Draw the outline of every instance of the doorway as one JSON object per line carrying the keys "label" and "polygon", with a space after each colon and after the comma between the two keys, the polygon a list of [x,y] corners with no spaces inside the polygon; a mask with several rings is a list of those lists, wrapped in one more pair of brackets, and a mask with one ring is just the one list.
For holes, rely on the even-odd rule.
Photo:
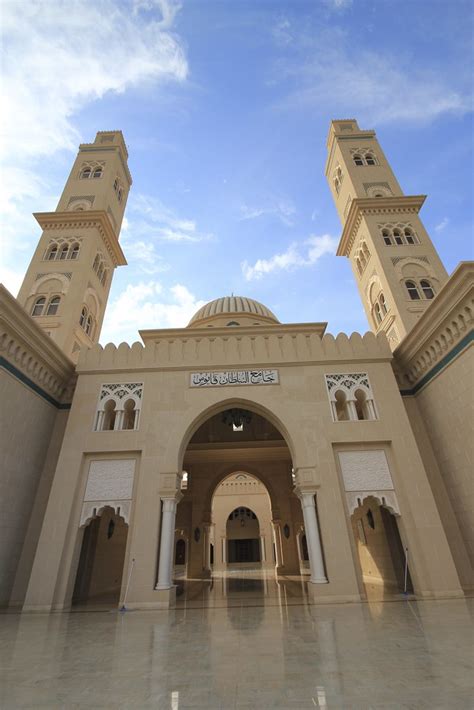
{"label": "doorway", "polygon": [[105,507],[87,526],[84,530],[80,556],[72,600],[72,605],[83,604],[119,604],[128,531],[128,526],[123,519],[110,507]]}

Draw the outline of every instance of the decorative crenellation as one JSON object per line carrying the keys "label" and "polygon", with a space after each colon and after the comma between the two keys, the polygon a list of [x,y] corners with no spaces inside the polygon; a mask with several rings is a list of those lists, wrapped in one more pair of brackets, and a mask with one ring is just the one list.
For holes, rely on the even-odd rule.
{"label": "decorative crenellation", "polygon": [[411,389],[441,361],[472,333],[474,314],[474,291],[469,280],[472,276],[473,266],[468,262],[464,262],[458,267],[445,286],[431,303],[424,315],[423,322],[417,324],[395,352],[395,372],[401,391]]}
{"label": "decorative crenellation", "polygon": [[[39,281],[38,280],[43,278],[43,277],[47,276],[52,279],[56,276],[55,272],[42,272],[35,275],[35,281]],[[72,272],[61,272],[60,271],[59,276],[64,277],[70,280],[71,280],[72,276]]]}
{"label": "decorative crenellation", "polygon": [[364,373],[337,373],[325,375],[325,379],[333,421],[347,421],[370,420],[378,419],[371,386],[369,381],[368,374]]}
{"label": "decorative crenellation", "polygon": [[101,386],[95,420],[94,431],[101,431],[134,430],[138,429],[143,391],[143,382],[136,382],[132,383],[106,383]]}
{"label": "decorative crenellation", "polygon": [[[257,368],[272,367],[278,364],[309,363],[379,360],[391,360],[392,356],[384,334],[376,335],[369,332],[362,335],[354,332],[351,336],[341,333],[336,337],[328,333],[321,338],[319,325],[295,333],[293,327],[284,326],[275,333],[275,325],[260,328],[248,328],[247,334],[242,327],[237,335],[229,335],[229,328],[213,328],[212,333],[202,330],[182,329],[171,332],[147,336],[146,331],[142,331],[145,347],[139,341],[131,345],[122,342],[118,347],[111,343],[104,347],[96,345],[81,352],[77,371],[101,370],[118,371],[131,367],[144,370],[152,367],[158,369],[204,370],[208,368],[241,369],[248,365]],[[267,331],[257,335],[254,330]]]}

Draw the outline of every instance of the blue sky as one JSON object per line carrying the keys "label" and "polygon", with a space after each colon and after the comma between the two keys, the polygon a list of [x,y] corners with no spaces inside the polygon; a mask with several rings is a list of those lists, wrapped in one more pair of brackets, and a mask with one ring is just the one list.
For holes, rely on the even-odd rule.
{"label": "blue sky", "polygon": [[272,309],[282,322],[327,321],[330,333],[369,329],[347,259],[334,255],[341,228],[324,175],[325,145],[330,119],[356,117],[362,129],[374,128],[405,194],[428,194],[421,216],[449,272],[463,259],[472,258],[473,206],[472,108],[473,8],[471,0],[294,0],[285,3],[274,0],[185,0],[180,4],[165,0],[97,0],[6,2],[2,3],[3,40],[2,281],[15,294],[41,232],[30,213],[54,209],[80,142],[92,142],[97,130],[122,129],[130,152],[129,164],[134,180],[121,241],[130,265],[116,270],[101,341],[135,341],[138,328],[183,326],[202,303],[232,292],[258,299]]}

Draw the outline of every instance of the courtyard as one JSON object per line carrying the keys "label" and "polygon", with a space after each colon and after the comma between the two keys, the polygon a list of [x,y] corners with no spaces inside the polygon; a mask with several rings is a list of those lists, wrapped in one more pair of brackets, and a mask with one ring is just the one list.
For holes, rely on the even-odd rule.
{"label": "courtyard", "polygon": [[472,599],[416,601],[396,595],[383,597],[374,593],[368,602],[345,604],[312,604],[306,593],[306,583],[296,579],[278,579],[263,571],[242,569],[220,574],[207,582],[201,581],[178,587],[177,607],[169,610],[119,612],[100,605],[81,607],[70,613],[42,614],[5,614],[1,619],[1,641],[0,708],[7,710],[15,708],[75,709],[106,708],[153,708],[160,710],[255,708],[311,708],[368,710],[372,708],[451,709],[472,707]]}

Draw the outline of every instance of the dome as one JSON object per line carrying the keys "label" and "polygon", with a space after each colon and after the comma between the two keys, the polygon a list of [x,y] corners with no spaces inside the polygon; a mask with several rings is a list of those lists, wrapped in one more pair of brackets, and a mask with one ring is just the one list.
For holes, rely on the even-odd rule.
{"label": "dome", "polygon": [[[216,321],[215,325],[246,325],[268,323],[280,323],[275,315],[265,306],[259,302],[249,298],[237,296],[228,296],[213,300],[198,310],[187,326],[198,327],[202,325],[208,325],[210,320]],[[225,322],[232,317],[229,323]],[[258,318],[258,323],[254,320]]]}

